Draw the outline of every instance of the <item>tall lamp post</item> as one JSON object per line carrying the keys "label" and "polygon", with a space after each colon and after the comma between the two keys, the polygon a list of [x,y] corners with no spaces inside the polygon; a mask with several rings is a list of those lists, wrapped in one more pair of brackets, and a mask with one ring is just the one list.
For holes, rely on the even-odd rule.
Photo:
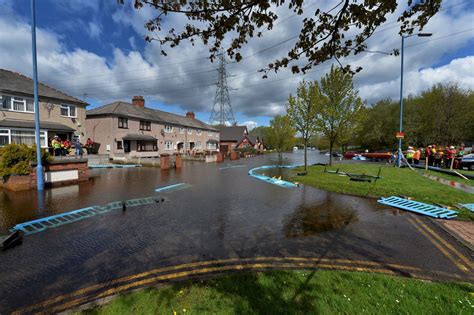
{"label": "tall lamp post", "polygon": [[36,169],[37,179],[37,191],[44,191],[44,181],[42,161],[41,146],[41,142],[39,120],[39,113],[38,90],[37,65],[36,46],[36,29],[35,6],[35,0],[31,0],[31,16],[32,20],[31,25],[32,47],[32,58],[33,72],[34,94],[34,100],[35,122],[35,139],[36,145],[37,165]]}
{"label": "tall lamp post", "polygon": [[402,141],[403,135],[402,137],[403,127],[403,85],[404,63],[404,42],[405,38],[406,38],[414,36],[423,37],[428,37],[432,36],[432,33],[419,33],[415,34],[407,35],[402,35],[401,38],[402,39],[401,44],[401,67],[400,90],[400,108],[399,129],[399,133],[398,137],[399,141],[398,146],[398,157],[397,162],[399,168],[401,166],[402,148]]}

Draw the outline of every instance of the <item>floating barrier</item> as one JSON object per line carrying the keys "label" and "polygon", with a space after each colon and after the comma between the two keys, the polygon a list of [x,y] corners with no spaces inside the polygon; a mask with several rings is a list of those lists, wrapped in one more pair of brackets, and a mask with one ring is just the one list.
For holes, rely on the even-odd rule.
{"label": "floating barrier", "polygon": [[99,168],[131,168],[140,167],[143,165],[135,164],[92,164],[88,166],[88,167],[92,169]]}
{"label": "floating barrier", "polygon": [[472,212],[474,212],[474,204],[462,204],[458,205],[469,210]]}
{"label": "floating barrier", "polygon": [[457,211],[451,210],[445,208],[411,200],[394,196],[385,198],[381,198],[378,202],[382,204],[398,208],[409,211],[428,216],[436,218],[450,219],[456,217],[458,213]]}
{"label": "floating barrier", "polygon": [[171,185],[155,189],[155,192],[167,192],[167,193],[180,190],[186,189],[192,187],[192,185],[185,183],[179,183],[177,184]]}
{"label": "floating barrier", "polygon": [[248,174],[253,177],[266,182],[282,187],[287,188],[293,188],[298,187],[298,185],[294,183],[280,179],[281,178],[272,178],[261,174],[257,174],[256,171],[265,169],[278,168],[285,168],[289,169],[291,168],[298,167],[299,166],[283,165],[284,166],[276,165],[266,165],[268,166],[263,166],[259,167],[249,170]]}
{"label": "floating barrier", "polygon": [[220,167],[219,170],[223,170],[233,168],[237,168],[246,167],[246,165],[226,165],[228,166]]}
{"label": "floating barrier", "polygon": [[85,219],[96,215],[106,213],[118,209],[122,209],[124,204],[128,207],[156,203],[164,200],[157,197],[146,197],[148,198],[143,198],[112,202],[102,206],[94,206],[80,209],[58,214],[51,216],[30,221],[15,225],[14,227],[10,229],[11,232],[20,231],[27,235],[34,234],[45,230],[49,228],[53,228]]}

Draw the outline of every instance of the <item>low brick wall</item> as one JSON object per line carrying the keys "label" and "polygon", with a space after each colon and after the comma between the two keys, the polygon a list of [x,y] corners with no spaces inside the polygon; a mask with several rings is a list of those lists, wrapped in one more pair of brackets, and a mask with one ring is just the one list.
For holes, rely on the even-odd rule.
{"label": "low brick wall", "polygon": [[[51,187],[75,184],[79,182],[87,181],[89,178],[89,171],[87,163],[87,159],[75,159],[63,158],[65,159],[54,160],[48,164],[43,166],[44,170],[44,173],[54,174],[54,172],[77,171],[78,178],[62,180],[51,182],[45,182],[45,187]],[[31,164],[31,171],[29,175],[12,175],[5,181],[0,181],[0,187],[8,190],[17,191],[27,190],[36,188],[37,182],[36,164]]]}

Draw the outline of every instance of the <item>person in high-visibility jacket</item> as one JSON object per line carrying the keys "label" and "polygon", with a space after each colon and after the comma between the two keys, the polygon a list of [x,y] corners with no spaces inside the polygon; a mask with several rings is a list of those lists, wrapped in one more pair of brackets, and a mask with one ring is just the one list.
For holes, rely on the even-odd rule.
{"label": "person in high-visibility jacket", "polygon": [[419,163],[419,161],[421,156],[421,152],[419,148],[418,147],[415,151],[415,152],[413,156],[413,158],[414,164],[418,165]]}
{"label": "person in high-visibility jacket", "polygon": [[430,164],[431,166],[435,166],[435,156],[437,152],[436,146],[434,143],[431,147],[431,160]]}
{"label": "person in high-visibility jacket", "polygon": [[52,146],[54,151],[54,156],[60,156],[61,154],[61,142],[60,138],[56,135],[53,139],[51,143]]}
{"label": "person in high-visibility jacket", "polygon": [[409,146],[407,151],[406,152],[406,157],[409,164],[413,164],[413,160],[415,152],[413,148],[414,147]]}

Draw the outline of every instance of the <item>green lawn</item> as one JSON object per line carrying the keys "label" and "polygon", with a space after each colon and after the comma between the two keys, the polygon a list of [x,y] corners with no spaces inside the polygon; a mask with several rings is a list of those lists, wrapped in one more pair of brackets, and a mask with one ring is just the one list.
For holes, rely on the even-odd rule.
{"label": "green lawn", "polygon": [[432,282],[367,273],[356,272],[300,270],[302,271],[285,271],[251,272],[232,274],[202,281],[189,281],[159,288],[150,288],[118,296],[107,304],[83,312],[90,314],[363,314],[472,314],[474,305],[474,286],[466,284]]}
{"label": "green lawn", "polygon": [[[407,168],[398,169],[394,167],[376,164],[360,163],[355,164],[336,164],[326,169],[329,169],[352,173],[363,173],[373,175],[377,175],[380,166],[382,178],[373,183],[352,182],[347,176],[342,176],[323,172],[324,166],[309,166],[307,176],[295,176],[293,180],[318,188],[341,193],[375,197],[383,197],[403,195],[414,198],[415,200],[428,203],[436,203],[450,206],[454,206],[459,203],[474,203],[474,195],[436,182],[424,177],[418,173]],[[474,213],[464,209],[460,211],[458,218],[466,220],[474,220]],[[295,172],[300,171],[297,168]]]}
{"label": "green lawn", "polygon": [[[443,173],[430,170],[427,171],[423,170],[418,170],[424,173],[425,172],[431,175],[432,175],[449,180],[452,180],[461,183],[463,183],[470,186],[474,186],[474,180],[464,179],[458,176],[455,176]],[[469,172],[467,171],[463,171],[465,172],[460,172],[461,174]],[[472,172],[468,174],[473,174],[473,172]]]}

